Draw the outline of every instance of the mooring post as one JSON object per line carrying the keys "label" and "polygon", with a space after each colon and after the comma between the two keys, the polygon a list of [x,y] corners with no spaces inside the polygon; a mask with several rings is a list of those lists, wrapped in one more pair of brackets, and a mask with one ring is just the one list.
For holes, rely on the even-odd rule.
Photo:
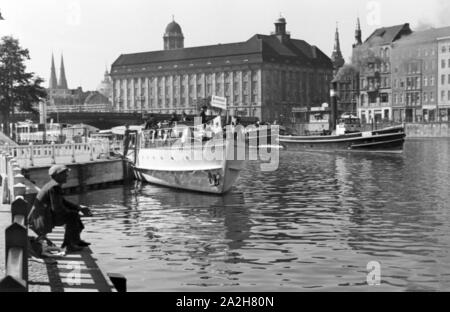
{"label": "mooring post", "polygon": [[127,281],[124,275],[117,273],[107,273],[107,275],[118,292],[126,292],[127,290]]}

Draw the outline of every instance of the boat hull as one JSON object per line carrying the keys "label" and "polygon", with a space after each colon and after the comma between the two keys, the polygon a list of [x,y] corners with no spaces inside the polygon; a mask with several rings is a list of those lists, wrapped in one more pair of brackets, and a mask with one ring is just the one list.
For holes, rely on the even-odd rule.
{"label": "boat hull", "polygon": [[356,133],[337,136],[280,136],[279,143],[284,146],[287,150],[310,151],[335,151],[358,152],[371,152],[394,153],[402,153],[405,139],[405,132],[403,127],[393,127],[374,131]]}
{"label": "boat hull", "polygon": [[[174,150],[170,148],[151,148],[138,150],[137,163],[133,167],[136,179],[154,184],[180,189],[217,194],[224,194],[230,190],[238,178],[241,170],[244,168],[245,160],[238,160],[233,157],[217,157],[220,159],[215,159],[207,160],[204,154],[205,150],[200,150],[196,158],[194,155],[195,152],[191,150]],[[218,151],[226,156],[228,152],[227,146],[223,146],[223,151]]]}

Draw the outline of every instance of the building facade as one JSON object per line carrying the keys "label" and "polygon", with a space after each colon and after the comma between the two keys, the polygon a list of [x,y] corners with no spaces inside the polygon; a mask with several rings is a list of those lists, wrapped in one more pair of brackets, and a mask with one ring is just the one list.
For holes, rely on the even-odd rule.
{"label": "building facade", "polygon": [[392,117],[392,51],[393,44],[402,37],[408,35],[412,32],[408,24],[404,24],[395,26],[377,29],[368,38],[365,42],[353,49],[353,59],[358,69],[360,76],[360,93],[358,101],[358,114],[363,122],[378,122],[384,120],[390,120]]}
{"label": "building facade", "polygon": [[[167,26],[164,41],[165,50],[142,53],[121,55],[112,65],[111,74],[113,89],[113,106],[116,111],[136,111],[158,113],[185,112],[189,114],[196,114],[200,106],[207,102],[212,95],[226,97],[228,105],[228,112],[232,115],[255,117],[265,121],[302,118],[302,108],[320,105],[328,100],[333,67],[330,58],[317,48],[301,40],[291,39],[286,29],[286,20],[280,17],[275,24],[275,32],[270,35],[255,35],[245,42],[188,48],[179,47],[183,35],[180,26],[173,21]],[[178,44],[169,44],[168,33],[179,40]]]}
{"label": "building facade", "polygon": [[393,109],[392,120],[399,122],[405,121],[410,122],[434,121],[436,116],[438,100],[437,94],[437,89],[439,84],[437,63],[438,59],[437,46],[436,40],[425,31],[414,33],[395,43],[392,54],[393,71],[392,76],[393,90],[392,107]]}
{"label": "building facade", "polygon": [[[413,32],[409,27],[409,23],[390,27],[384,27],[376,30],[361,44],[356,43],[353,47],[352,66],[356,68],[359,78],[359,87],[357,105],[358,116],[365,122],[382,121],[409,122],[424,122],[449,121],[450,110],[450,27],[434,28]],[[339,75],[340,90],[348,88],[349,77]],[[360,28],[356,33],[360,33]]]}
{"label": "building facade", "polygon": [[[446,36],[437,38],[437,44],[438,66],[438,77],[440,77],[440,82],[438,85],[438,93],[439,99],[438,112],[438,116],[439,120],[444,121],[450,121],[450,36]],[[447,34],[450,35],[450,30]]]}

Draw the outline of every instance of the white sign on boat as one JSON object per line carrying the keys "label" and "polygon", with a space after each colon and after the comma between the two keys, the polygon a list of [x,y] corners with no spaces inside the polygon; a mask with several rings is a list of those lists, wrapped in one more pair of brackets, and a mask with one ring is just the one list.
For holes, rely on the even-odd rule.
{"label": "white sign on boat", "polygon": [[227,109],[227,101],[225,97],[213,96],[212,97],[211,102],[211,106],[214,107],[219,108],[225,110]]}

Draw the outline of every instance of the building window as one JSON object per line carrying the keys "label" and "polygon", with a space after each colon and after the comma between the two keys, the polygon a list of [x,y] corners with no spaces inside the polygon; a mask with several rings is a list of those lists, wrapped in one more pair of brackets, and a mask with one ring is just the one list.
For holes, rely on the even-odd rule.
{"label": "building window", "polygon": [[441,75],[441,84],[444,85],[445,83],[445,75]]}
{"label": "building window", "polygon": [[435,85],[435,81],[434,76],[431,76],[430,79],[430,86],[434,86]]}
{"label": "building window", "polygon": [[397,104],[397,94],[394,94],[393,97],[393,104]]}
{"label": "building window", "polygon": [[426,92],[423,93],[423,98],[424,102],[428,102],[428,97]]}
{"label": "building window", "polygon": [[447,100],[450,101],[450,91],[448,91],[448,93]]}
{"label": "building window", "polygon": [[434,92],[430,92],[430,102],[434,102]]}
{"label": "building window", "polygon": [[441,60],[441,68],[444,69],[446,64],[445,60]]}
{"label": "building window", "polygon": [[442,53],[445,53],[446,51],[446,47],[444,46],[442,46]]}
{"label": "building window", "polygon": [[424,85],[425,87],[428,86],[428,77],[424,77]]}
{"label": "building window", "polygon": [[441,101],[444,101],[445,99],[445,91],[441,91]]}

